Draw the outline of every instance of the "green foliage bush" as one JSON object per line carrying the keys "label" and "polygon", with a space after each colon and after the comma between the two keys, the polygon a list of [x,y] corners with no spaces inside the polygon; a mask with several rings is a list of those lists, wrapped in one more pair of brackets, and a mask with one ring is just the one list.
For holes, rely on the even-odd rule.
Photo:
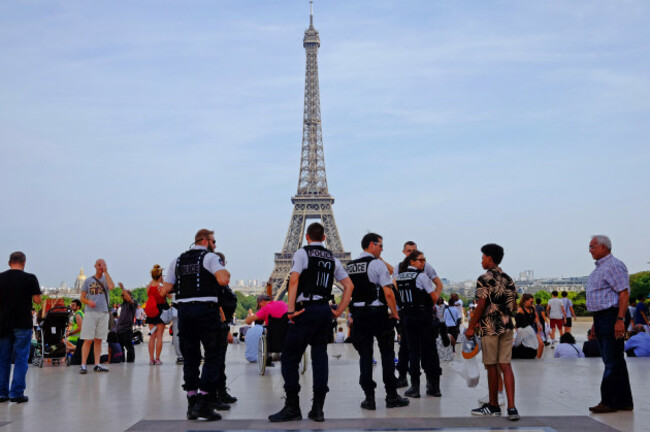
{"label": "green foliage bush", "polygon": [[650,293],[650,271],[643,271],[630,275],[631,298],[637,298],[637,296],[642,295],[646,298]]}

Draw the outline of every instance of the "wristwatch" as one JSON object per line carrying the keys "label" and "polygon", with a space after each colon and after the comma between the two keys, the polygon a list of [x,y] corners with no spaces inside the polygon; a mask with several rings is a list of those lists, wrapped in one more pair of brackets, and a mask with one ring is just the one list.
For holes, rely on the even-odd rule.
{"label": "wristwatch", "polygon": [[618,317],[618,315],[616,319],[618,320],[623,321],[624,321],[624,318],[622,317]]}

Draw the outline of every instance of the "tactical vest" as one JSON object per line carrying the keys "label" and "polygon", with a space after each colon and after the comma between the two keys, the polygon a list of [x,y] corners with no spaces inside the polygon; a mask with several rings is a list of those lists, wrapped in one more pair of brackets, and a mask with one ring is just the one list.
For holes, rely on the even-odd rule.
{"label": "tactical vest", "polygon": [[398,274],[396,281],[401,305],[405,311],[411,308],[419,308],[432,310],[433,306],[433,302],[429,294],[425,290],[419,289],[416,285],[416,279],[423,270],[415,270],[407,269],[407,271]]}
{"label": "tactical vest", "polygon": [[368,276],[368,270],[371,262],[377,259],[371,256],[367,256],[349,262],[346,267],[346,271],[350,277],[354,287],[351,304],[363,302],[367,307],[377,299],[383,306],[387,305],[383,287],[378,284],[371,282]]}
{"label": "tactical vest", "polygon": [[184,253],[177,259],[175,269],[176,281],[174,285],[174,290],[177,300],[189,298],[202,297],[218,297],[221,292],[221,288],[217,282],[214,274],[211,274],[203,265],[204,258],[208,251],[201,249],[191,249]]}
{"label": "tactical vest", "polygon": [[299,281],[297,289],[297,295],[302,294],[311,300],[314,295],[320,296],[326,300],[330,299],[334,279],[335,265],[335,259],[331,251],[319,245],[313,246],[308,245],[303,247],[308,257],[308,266],[300,275]]}

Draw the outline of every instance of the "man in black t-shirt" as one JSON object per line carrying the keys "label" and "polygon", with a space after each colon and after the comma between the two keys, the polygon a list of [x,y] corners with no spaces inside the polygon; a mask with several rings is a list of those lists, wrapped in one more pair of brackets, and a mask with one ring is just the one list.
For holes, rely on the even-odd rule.
{"label": "man in black t-shirt", "polygon": [[[26,257],[23,252],[15,252],[10,255],[9,264],[10,270],[0,273],[0,402],[12,401],[18,403],[28,402],[28,397],[23,394],[26,386],[25,379],[28,368],[28,362],[32,333],[32,302],[39,304],[41,300],[41,291],[36,275],[24,272]],[[9,379],[12,367],[11,362],[12,353],[16,353],[13,369],[13,378],[9,387]]]}

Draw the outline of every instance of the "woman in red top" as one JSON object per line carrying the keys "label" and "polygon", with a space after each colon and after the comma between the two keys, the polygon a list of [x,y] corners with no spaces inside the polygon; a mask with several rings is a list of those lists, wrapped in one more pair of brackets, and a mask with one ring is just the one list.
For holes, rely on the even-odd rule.
{"label": "woman in red top", "polygon": [[[151,271],[152,280],[147,287],[147,294],[148,296],[147,305],[156,304],[157,311],[145,308],[147,315],[146,322],[149,326],[149,332],[150,336],[148,345],[150,357],[150,365],[161,365],[160,356],[162,348],[165,325],[159,316],[162,310],[161,306],[166,304],[166,298],[159,295],[158,290],[163,283],[163,270],[160,266],[156,264]],[[155,360],[154,358],[155,351]]]}

